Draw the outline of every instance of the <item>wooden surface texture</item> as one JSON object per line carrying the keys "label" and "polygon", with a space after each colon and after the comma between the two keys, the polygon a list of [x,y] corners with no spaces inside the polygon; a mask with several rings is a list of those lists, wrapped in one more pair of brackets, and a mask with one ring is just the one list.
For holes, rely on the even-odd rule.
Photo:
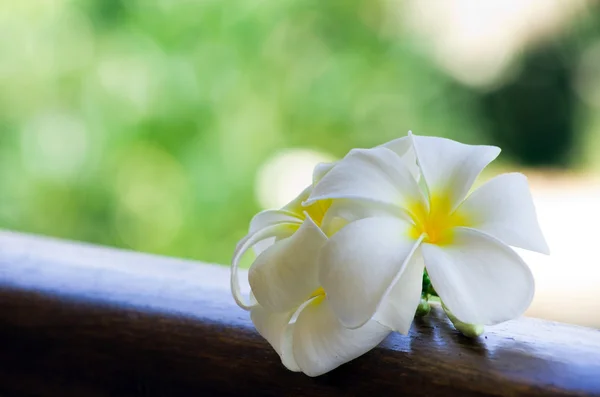
{"label": "wooden surface texture", "polygon": [[478,340],[466,339],[457,333],[439,311],[414,323],[409,336],[392,335],[370,353],[321,377],[312,378],[285,370],[278,357],[253,328],[248,315],[234,304],[228,292],[228,268],[10,233],[0,233],[0,397],[36,396],[70,397],[121,396],[387,396],[600,396],[600,331],[526,318],[489,328]]}

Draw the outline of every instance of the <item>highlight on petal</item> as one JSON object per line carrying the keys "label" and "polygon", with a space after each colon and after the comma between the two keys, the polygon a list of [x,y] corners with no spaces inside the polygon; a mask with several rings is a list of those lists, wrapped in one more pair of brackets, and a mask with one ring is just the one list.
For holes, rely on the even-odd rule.
{"label": "highlight on petal", "polygon": [[[295,223],[300,225],[302,221],[297,215],[291,212],[283,210],[267,210],[260,212],[253,217],[250,223],[249,234],[254,233],[269,226],[286,223]],[[271,238],[261,241],[254,245],[253,250],[257,256],[261,253],[275,242],[275,238]]]}
{"label": "highlight on petal", "polygon": [[326,236],[309,216],[296,232],[291,236],[274,244],[258,256],[249,270],[249,282],[255,297],[260,305],[271,311],[289,311],[306,301],[312,292],[319,287],[317,267],[317,258],[321,248],[327,240]]}
{"label": "highlight on petal", "polygon": [[294,311],[279,313],[271,312],[258,305],[251,309],[251,319],[259,334],[264,337],[279,355],[285,367],[294,372],[299,372],[300,370],[293,357],[292,340],[293,324],[289,324],[294,312]]}
{"label": "highlight on petal", "polygon": [[245,302],[241,292],[241,288],[239,282],[239,261],[246,252],[249,249],[261,241],[272,238],[284,239],[292,235],[298,229],[299,225],[290,223],[283,223],[270,226],[248,235],[245,237],[237,244],[232,261],[231,268],[230,286],[234,299],[239,306],[246,310],[250,310],[254,305],[252,302],[248,303]]}
{"label": "highlight on petal", "polygon": [[402,207],[404,203],[425,201],[417,182],[411,174],[407,166],[398,155],[386,148],[380,147],[371,149],[354,149],[343,159],[338,162],[323,178],[314,188],[309,198],[304,204],[305,206],[322,199],[353,199],[369,201],[397,207]]}
{"label": "highlight on petal", "polygon": [[358,328],[372,318],[382,300],[387,294],[396,281],[400,277],[419,242],[409,237],[410,224],[398,218],[386,217],[374,217],[359,220],[351,223],[338,232],[325,243],[318,260],[320,285],[325,289],[328,301],[339,320],[346,328]]}
{"label": "highlight on petal", "polygon": [[450,201],[450,210],[455,209],[466,196],[478,176],[485,167],[499,155],[500,148],[492,146],[463,144],[449,139],[425,136],[417,136],[411,134],[413,145],[421,172],[425,180],[430,196],[447,195]]}
{"label": "highlight on petal", "polygon": [[464,323],[490,325],[513,319],[523,314],[530,304],[534,293],[534,281],[531,271],[517,253],[508,246],[496,239],[477,230],[466,228],[456,228],[453,245],[440,246],[424,243],[421,248],[427,270],[431,281],[440,298],[455,316]]}
{"label": "highlight on petal", "polygon": [[361,327],[356,329],[347,329],[339,323],[329,305],[328,300],[321,296],[316,298],[304,307],[300,313],[295,323],[293,333],[293,351],[295,360],[302,371],[309,376],[318,376],[334,369],[341,365],[358,357],[369,351],[379,344],[392,330],[372,320]]}
{"label": "highlight on petal", "polygon": [[422,281],[424,269],[424,260],[418,248],[407,265],[401,276],[393,286],[389,293],[383,300],[373,319],[397,332],[404,334],[408,334],[411,325],[415,316],[416,309],[420,302],[422,289]]}
{"label": "highlight on petal", "polygon": [[519,173],[510,173],[495,177],[474,191],[460,206],[458,211],[468,217],[473,228],[480,230],[500,240],[506,244],[540,253],[549,254],[549,249],[541,230],[537,218],[535,208],[526,177]]}

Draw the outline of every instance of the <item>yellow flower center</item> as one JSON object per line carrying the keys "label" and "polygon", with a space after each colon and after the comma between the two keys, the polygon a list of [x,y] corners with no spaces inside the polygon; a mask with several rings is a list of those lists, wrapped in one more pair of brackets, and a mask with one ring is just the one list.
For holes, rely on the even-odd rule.
{"label": "yellow flower center", "polygon": [[326,295],[325,290],[322,288],[324,287],[320,287],[313,291],[308,299],[314,299],[309,303],[315,305],[319,304],[325,299]]}
{"label": "yellow flower center", "polygon": [[430,206],[429,210],[420,202],[416,203],[408,208],[414,223],[409,232],[412,238],[417,239],[424,234],[425,236],[423,241],[432,244],[443,245],[452,244],[454,236],[454,228],[460,226],[469,226],[469,221],[466,216],[458,211],[451,211],[451,204],[448,195],[432,195],[430,202]]}
{"label": "yellow flower center", "polygon": [[[320,228],[325,214],[331,205],[333,200],[329,199],[327,200],[320,200],[306,207],[302,207],[302,211],[305,211]],[[304,216],[304,212],[300,212],[303,216]]]}

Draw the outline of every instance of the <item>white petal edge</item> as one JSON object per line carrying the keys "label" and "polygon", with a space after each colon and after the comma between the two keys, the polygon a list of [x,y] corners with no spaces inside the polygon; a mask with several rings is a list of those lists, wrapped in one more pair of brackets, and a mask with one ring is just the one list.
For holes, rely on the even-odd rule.
{"label": "white petal edge", "polygon": [[446,138],[413,135],[408,133],[412,140],[418,164],[427,186],[430,197],[440,194],[449,196],[451,209],[455,209],[465,198],[476,179],[483,169],[499,155],[500,148],[493,146],[463,144]]}
{"label": "white petal edge", "polygon": [[440,246],[424,243],[421,248],[428,274],[435,289],[444,303],[460,321],[471,324],[493,325],[521,316],[529,306],[534,294],[534,278],[529,268],[515,251],[497,239],[476,230],[462,227],[455,229],[453,245]]}
{"label": "white petal edge", "polygon": [[424,202],[424,198],[416,180],[412,175],[408,167],[396,153],[384,147],[379,147],[371,149],[354,149],[343,159],[338,162],[316,185],[304,205],[309,205],[318,200],[327,199],[352,199],[369,201],[402,208],[411,203]]}
{"label": "white petal edge", "polygon": [[300,369],[294,359],[292,348],[292,342],[293,324],[289,324],[294,311],[279,313],[274,313],[267,310],[259,305],[251,309],[251,319],[255,327],[261,336],[267,340],[280,357],[282,362],[287,369],[298,373]]}
{"label": "white petal edge", "polygon": [[509,245],[549,255],[549,249],[538,222],[535,208],[526,176],[519,173],[508,173],[496,177],[487,182],[476,190],[459,206],[458,211],[470,220],[470,226],[494,237]]}
{"label": "white petal edge", "polygon": [[318,262],[320,283],[326,292],[328,301],[339,320],[346,328],[358,328],[371,319],[377,310],[382,300],[389,292],[402,273],[421,240],[416,241],[409,236],[410,224],[398,218],[388,217],[373,217],[352,222],[328,240],[322,249]]}
{"label": "white petal edge", "polygon": [[246,236],[237,244],[233,257],[231,265],[231,269],[230,286],[233,297],[238,306],[245,310],[249,310],[255,305],[251,302],[247,304],[242,296],[239,280],[239,262],[244,254],[253,246],[259,242],[271,238],[285,238],[290,236],[298,229],[299,225],[290,223],[283,223],[281,224],[273,225]]}
{"label": "white petal edge", "polygon": [[313,190],[313,186],[309,185],[296,197],[283,207],[282,210],[292,213],[296,216],[301,217],[304,211],[303,206],[303,202],[309,198],[309,196]]}
{"label": "white petal edge", "polygon": [[313,171],[313,184],[315,184],[319,182],[337,163],[338,162],[332,162],[330,163],[318,163],[315,167]]}
{"label": "white petal edge", "polygon": [[249,270],[248,278],[253,293],[259,304],[268,310],[277,312],[286,311],[296,308],[308,299],[310,295],[320,286],[318,278],[317,259],[322,246],[327,240],[326,236],[310,217],[307,217],[298,230],[291,236],[274,244],[258,256]]}
{"label": "white petal edge", "polygon": [[424,267],[424,261],[419,249],[417,250],[407,265],[400,278],[393,286],[389,293],[382,302],[373,319],[395,331],[399,332],[406,335],[409,331],[415,315],[416,310],[421,298]]}
{"label": "white petal edge", "polygon": [[[250,222],[249,235],[270,226],[285,223],[296,223],[300,224],[302,220],[298,215],[289,211],[281,210],[264,210],[255,215]],[[257,256],[270,246],[275,242],[275,238],[268,238],[270,239],[263,240],[254,245],[253,250]]]}
{"label": "white petal edge", "polygon": [[346,329],[336,318],[328,303],[327,299],[317,298],[317,300],[310,302],[300,313],[295,323],[292,342],[295,361],[305,374],[312,377],[324,374],[366,353],[378,345],[392,330],[372,320],[361,327],[356,329]]}
{"label": "white petal edge", "polygon": [[404,137],[398,138],[381,145],[379,147],[384,147],[391,150],[397,154],[403,161],[408,167],[410,171],[414,178],[418,180],[420,173],[416,160],[416,155],[412,145],[412,141],[409,135]]}

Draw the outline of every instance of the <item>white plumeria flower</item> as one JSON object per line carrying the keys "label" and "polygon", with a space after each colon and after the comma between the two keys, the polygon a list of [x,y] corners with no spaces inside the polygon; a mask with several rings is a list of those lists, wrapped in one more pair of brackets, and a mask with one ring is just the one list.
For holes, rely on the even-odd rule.
{"label": "white plumeria flower", "polygon": [[[264,211],[255,216],[251,223],[250,234],[238,244],[233,262],[232,287],[236,301],[241,307],[250,310],[253,323],[259,332],[273,347],[280,356],[283,364],[292,371],[301,371],[310,376],[320,375],[367,352],[378,344],[391,332],[389,328],[373,320],[356,329],[345,329],[333,313],[318,282],[317,257],[327,237],[320,227],[331,202],[319,202],[303,210],[301,203],[308,198],[313,187],[309,187],[296,199],[281,210]],[[258,255],[249,272],[249,280],[252,292],[249,302],[243,302],[237,278],[238,260],[249,247],[257,243]]]}
{"label": "white plumeria flower", "polygon": [[[321,247],[327,239],[320,227],[326,211],[331,206],[331,199],[305,207],[301,203],[308,198],[312,190],[312,185],[304,190],[300,195],[280,210],[266,210],[255,215],[251,221],[249,233],[237,244],[232,262],[231,287],[235,301],[240,307],[249,310],[254,306],[253,302],[245,302],[240,291],[238,276],[239,261],[249,248],[253,247],[257,256],[250,269],[249,279],[253,294],[257,301],[268,310],[277,311],[284,311],[305,298],[313,291],[319,287],[316,266],[316,260]],[[313,178],[316,183],[334,164],[319,164],[315,170]]]}
{"label": "white plumeria flower", "polygon": [[[280,210],[267,210],[256,215],[251,222],[249,234],[241,240],[236,249],[232,263],[231,288],[235,299],[239,306],[251,312],[251,318],[258,331],[273,347],[280,356],[283,364],[292,371],[301,371],[310,376],[320,375],[369,351],[381,342],[393,330],[374,320],[367,320],[359,327],[352,329],[345,328],[336,317],[319,283],[318,256],[329,235],[345,225],[345,203],[322,200],[305,207],[301,206],[313,190],[310,185],[297,198]],[[258,255],[250,268],[248,277],[252,293],[249,302],[245,300],[240,291],[238,272],[240,257],[253,246]],[[406,157],[404,161],[415,163],[414,156],[404,141],[391,141],[388,146],[396,155]],[[333,168],[335,164],[322,164],[316,167],[313,178],[316,183]]]}
{"label": "white plumeria flower", "polygon": [[345,211],[356,219],[333,235],[323,247],[319,259],[319,283],[327,293],[327,299],[333,311],[345,327],[358,328],[373,318],[400,333],[408,330],[420,299],[422,275],[425,266],[435,289],[444,303],[459,320],[465,323],[491,325],[514,318],[522,314],[530,304],[534,291],[534,280],[529,268],[509,245],[548,254],[548,249],[538,224],[526,177],[517,173],[505,174],[492,179],[466,197],[477,176],[501,152],[498,147],[465,145],[448,139],[411,135],[403,139],[411,141],[424,184],[424,193],[404,162],[392,151],[384,147],[352,151],[316,185],[305,205],[312,205],[320,200],[344,200]]}

